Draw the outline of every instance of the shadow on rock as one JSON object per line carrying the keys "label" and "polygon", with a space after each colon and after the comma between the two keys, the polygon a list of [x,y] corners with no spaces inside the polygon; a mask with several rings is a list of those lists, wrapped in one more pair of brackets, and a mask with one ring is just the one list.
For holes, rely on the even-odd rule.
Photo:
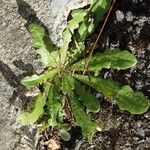
{"label": "shadow on rock", "polygon": [[18,12],[22,18],[24,18],[27,22],[25,25],[26,28],[28,28],[28,25],[31,23],[35,23],[40,24],[44,29],[45,27],[45,29],[48,34],[48,29],[47,28],[44,24],[37,16],[35,10],[34,12],[34,8],[33,10],[30,5],[26,2],[22,0],[16,0],[17,2],[18,8]]}
{"label": "shadow on rock", "polygon": [[20,69],[20,70],[25,71],[24,73],[18,76],[16,76],[12,70],[11,70],[9,66],[2,61],[0,61],[0,70],[2,74],[10,86],[12,86],[14,89],[12,96],[9,98],[10,104],[11,105],[16,99],[18,97],[22,100],[23,104],[23,107],[26,107],[28,101],[29,102],[32,98],[33,97],[28,97],[24,94],[28,91],[20,82],[20,80],[24,77],[28,75],[31,75],[35,73],[35,71],[31,64],[24,64],[21,60],[17,61],[17,60],[13,62],[14,65]]}

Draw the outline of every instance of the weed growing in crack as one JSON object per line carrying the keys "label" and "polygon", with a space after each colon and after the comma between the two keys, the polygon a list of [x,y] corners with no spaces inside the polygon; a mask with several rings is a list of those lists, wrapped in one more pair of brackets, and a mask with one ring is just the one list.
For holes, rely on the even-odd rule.
{"label": "weed growing in crack", "polygon": [[33,47],[37,49],[37,53],[41,56],[41,61],[45,67],[45,72],[39,75],[27,76],[20,82],[28,88],[41,85],[42,85],[44,90],[40,91],[32,107],[25,112],[22,113],[17,119],[22,125],[26,125],[34,123],[40,124],[40,129],[43,130],[50,126],[54,128],[55,127],[60,131],[59,134],[65,142],[70,139],[70,135],[68,131],[72,125],[80,126],[83,134],[91,144],[92,140],[92,136],[97,130],[101,130],[101,125],[91,120],[90,116],[87,112],[92,112],[97,113],[100,109],[100,105],[95,96],[91,93],[90,88],[94,89],[110,99],[115,100],[121,110],[126,110],[133,114],[141,114],[147,111],[149,105],[148,100],[141,92],[133,91],[129,85],[124,85],[110,79],[107,80],[97,76],[103,68],[110,69],[124,70],[132,67],[136,65],[137,61],[133,54],[132,54],[126,50],[115,49],[111,50],[107,48],[103,53],[99,52],[89,57],[83,58],[84,55],[89,53],[93,46],[92,43],[87,46],[86,41],[87,37],[92,34],[99,23],[103,18],[104,14],[111,2],[110,0],[93,0],[93,2],[89,8],[73,10],[71,13],[71,18],[68,22],[67,26],[63,33],[63,45],[58,48],[54,47],[44,29],[39,25],[33,23],[28,26],[28,29],[32,37]]}

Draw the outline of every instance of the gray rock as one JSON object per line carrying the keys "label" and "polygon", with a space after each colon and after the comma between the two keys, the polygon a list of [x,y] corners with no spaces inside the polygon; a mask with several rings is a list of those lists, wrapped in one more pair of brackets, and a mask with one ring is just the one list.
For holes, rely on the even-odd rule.
{"label": "gray rock", "polygon": [[124,13],[122,11],[118,10],[116,12],[116,20],[121,22],[122,20],[123,22],[124,17]]}
{"label": "gray rock", "polygon": [[134,17],[132,13],[133,12],[128,11],[126,14],[125,19],[126,17],[126,20],[130,22],[133,21]]}

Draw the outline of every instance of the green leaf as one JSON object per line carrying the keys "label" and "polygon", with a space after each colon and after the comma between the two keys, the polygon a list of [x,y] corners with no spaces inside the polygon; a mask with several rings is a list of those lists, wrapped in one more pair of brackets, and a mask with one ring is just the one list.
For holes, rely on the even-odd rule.
{"label": "green leaf", "polygon": [[[78,40],[83,42],[88,36],[89,34],[93,32],[92,31],[93,30],[89,30],[87,29],[89,28],[91,23],[90,22],[89,23],[87,19],[83,21],[78,30],[78,34],[79,32],[80,39],[78,39]],[[90,31],[91,31],[91,32],[88,32]],[[93,23],[92,22],[92,24],[93,24]]]}
{"label": "green leaf", "polygon": [[106,81],[105,79],[98,77],[90,77],[90,80],[88,76],[78,75],[74,75],[74,77],[83,82],[87,84],[93,88],[97,90],[97,91],[102,93],[107,97],[113,98],[120,89],[122,87],[121,84],[112,80],[107,79]]}
{"label": "green leaf", "polygon": [[48,99],[46,104],[48,108],[49,119],[48,122],[49,126],[54,126],[58,125],[58,121],[60,113],[60,111],[61,111],[63,107],[62,103],[63,103],[61,94],[60,93],[60,84],[59,87],[56,83],[56,82],[52,85],[51,85],[48,95]]}
{"label": "green leaf", "polygon": [[64,64],[67,54],[68,47],[70,42],[71,42],[72,38],[71,40],[73,33],[74,35],[74,30],[78,28],[79,27],[79,23],[83,21],[84,19],[84,17],[87,13],[87,11],[82,9],[78,9],[80,10],[75,10],[71,13],[72,19],[69,21],[67,26],[63,33],[63,44],[61,48],[60,47],[61,60],[62,64]]}
{"label": "green leaf", "polygon": [[98,26],[99,22],[103,20],[103,17],[106,12],[108,7],[110,6],[111,0],[93,0],[93,1],[89,9],[88,8],[88,12],[84,19],[84,20],[80,25],[79,30],[78,28],[79,37],[78,41],[83,42],[89,35],[93,33],[95,28]]}
{"label": "green leaf", "polygon": [[37,85],[44,83],[49,79],[51,79],[49,81],[53,79],[57,72],[54,68],[53,70],[49,70],[44,73],[45,74],[38,75],[34,74],[34,75],[30,77],[28,76],[21,80],[21,84],[22,84],[27,87],[39,86]]}
{"label": "green leaf", "polygon": [[48,34],[46,34],[45,29],[41,26],[37,24],[33,23],[31,23],[28,27],[29,32],[31,33],[33,46],[38,49],[43,48],[47,49],[49,52],[50,52],[57,50],[53,47],[52,43],[48,37]]}
{"label": "green leaf", "polygon": [[61,129],[59,133],[60,137],[65,141],[69,141],[71,137],[71,136],[67,130]]}
{"label": "green leaf", "polygon": [[[103,68],[109,69],[110,68],[115,69],[122,70],[135,66],[137,62],[136,57],[135,59],[134,55],[127,51],[126,50],[122,51],[118,49],[114,49],[116,50],[108,50],[102,53],[98,53],[95,55],[91,57],[88,67],[88,70],[92,71],[97,72]],[[82,60],[73,65],[73,68],[77,70],[83,71],[84,69],[85,63],[86,61],[84,60]]]}
{"label": "green leaf", "polygon": [[95,22],[96,26],[97,26],[99,22],[103,19],[104,14],[107,12],[108,8],[110,5],[112,0],[93,0],[93,2],[90,9],[92,10],[90,11],[94,14]]}
{"label": "green leaf", "polygon": [[123,86],[118,92],[116,96],[115,97],[116,100],[120,109],[122,110],[126,110],[133,114],[141,114],[147,111],[149,107],[149,100],[140,92],[134,92],[131,87],[127,85],[128,86]]}
{"label": "green leaf", "polygon": [[67,74],[63,74],[62,79],[62,90],[64,95],[69,94],[71,91],[72,93],[72,89],[73,91],[75,87],[74,83],[74,79],[71,75]]}
{"label": "green leaf", "polygon": [[[44,28],[39,25],[33,23],[28,26],[28,29],[32,37],[32,43],[34,47],[35,48],[37,49],[37,53],[41,56],[41,60],[42,62],[45,66],[46,67],[50,64],[55,64],[55,61],[53,60],[57,59],[58,55],[58,54],[57,52],[57,56],[55,50],[56,50],[52,45],[52,43],[51,43],[49,38],[44,29]],[[53,57],[54,55],[53,52],[54,54],[55,52],[55,57]],[[50,52],[51,54],[52,52],[52,54],[53,56],[51,56]]]}
{"label": "green leaf", "polygon": [[79,80],[87,84],[92,87],[98,91],[102,93],[107,97],[115,99],[118,104],[120,109],[122,110],[126,110],[134,114],[141,114],[145,112],[146,112],[149,107],[149,102],[144,95],[140,92],[135,92],[129,87],[131,86],[126,86],[122,87],[122,85],[112,80],[107,80],[95,77],[91,77],[89,81],[89,79],[88,76],[77,75],[73,76],[75,77]]}
{"label": "green leaf", "polygon": [[91,94],[90,90],[86,90],[85,86],[80,84],[78,81],[76,84],[76,93],[78,96],[81,102],[82,101],[83,101],[83,105],[85,105],[87,109],[88,112],[95,112],[95,113],[99,111],[100,109],[100,105],[98,101],[94,95],[92,94]]}
{"label": "green leaf", "polygon": [[46,97],[44,96],[40,93],[37,98],[35,102],[34,107],[30,112],[25,112],[20,115],[17,119],[17,122],[21,123],[23,126],[30,124],[35,123],[38,119],[43,113],[43,108],[45,105],[46,101]]}
{"label": "green leaf", "polygon": [[89,143],[92,143],[92,137],[95,132],[96,132],[97,128],[99,128],[99,125],[91,120],[90,116],[86,113],[82,107],[82,106],[79,102],[77,96],[73,93],[69,95],[71,101],[71,105],[74,116],[75,116],[76,124],[80,126],[82,130],[83,135],[88,138]]}

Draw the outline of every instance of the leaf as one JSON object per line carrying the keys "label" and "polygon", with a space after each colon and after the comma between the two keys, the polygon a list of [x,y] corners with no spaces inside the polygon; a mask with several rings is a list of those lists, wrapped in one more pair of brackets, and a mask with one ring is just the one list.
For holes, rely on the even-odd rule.
{"label": "leaf", "polygon": [[75,77],[79,80],[87,84],[92,87],[98,91],[102,93],[107,97],[115,99],[118,104],[120,109],[122,110],[126,110],[134,114],[141,114],[145,112],[146,112],[149,107],[149,103],[145,96],[140,92],[135,92],[129,87],[131,86],[126,86],[122,87],[122,85],[116,82],[111,80],[107,80],[95,77],[91,77],[91,80],[89,80],[88,76],[77,75],[73,76]]}
{"label": "leaf", "polygon": [[[89,25],[94,23],[90,23],[87,19],[83,21],[78,30],[79,36],[80,34],[80,39],[78,39],[78,40],[83,42],[88,36],[90,33],[92,33],[93,30],[89,30],[87,29],[92,25]],[[88,31],[92,31],[90,32]]]}
{"label": "leaf", "polygon": [[79,37],[78,41],[83,42],[89,35],[93,33],[95,28],[98,26],[99,22],[103,20],[103,17],[107,10],[107,9],[111,2],[111,0],[93,0],[93,1],[89,9],[88,8],[88,13],[85,17],[83,22],[80,25],[79,30],[78,28]]}
{"label": "leaf", "polygon": [[75,10],[71,13],[72,19],[69,21],[67,26],[63,33],[63,44],[61,48],[60,47],[61,60],[62,64],[64,64],[66,57],[69,44],[71,41],[72,35],[74,34],[74,30],[78,28],[79,27],[79,23],[83,21],[84,19],[84,17],[87,13],[87,11],[82,9],[78,9],[80,10]]}
{"label": "leaf", "polygon": [[74,78],[71,76],[67,74],[63,74],[62,79],[62,90],[64,95],[69,94],[71,91],[72,93],[72,89],[73,91],[75,87],[74,84]]}
{"label": "leaf", "polygon": [[97,90],[97,91],[102,93],[107,97],[113,98],[120,89],[122,87],[121,84],[112,80],[106,79],[108,80],[103,79],[99,77],[90,77],[90,80],[88,76],[78,75],[74,75],[74,77],[83,82],[87,84],[93,88]]}
{"label": "leaf", "polygon": [[60,114],[60,110],[61,112],[63,105],[62,106],[63,101],[61,104],[62,97],[60,93],[60,86],[57,85],[56,82],[52,85],[51,85],[48,95],[48,99],[46,104],[48,108],[49,119],[48,122],[49,126],[54,126],[58,125],[58,119]]}
{"label": "leaf", "polygon": [[31,33],[33,46],[38,49],[43,48],[48,49],[50,53],[51,52],[57,50],[53,47],[52,43],[48,37],[48,34],[46,34],[45,29],[41,26],[37,24],[33,23],[31,23],[28,27],[29,32]]}
{"label": "leaf", "polygon": [[65,141],[69,141],[71,137],[71,136],[67,130],[61,129],[59,133],[60,137]]}
{"label": "leaf", "polygon": [[21,84],[22,84],[27,87],[39,86],[37,85],[44,83],[49,79],[52,80],[56,74],[57,72],[54,68],[53,70],[49,70],[43,74],[39,75],[34,74],[34,75],[30,77],[28,76],[21,80]]}
{"label": "leaf", "polygon": [[96,27],[97,26],[99,22],[103,19],[104,14],[107,12],[108,8],[110,5],[112,0],[93,0],[93,5],[92,3],[90,10],[91,8],[91,12],[94,14],[95,22]]}
{"label": "leaf", "polygon": [[[98,53],[95,55],[91,57],[88,67],[88,70],[96,72],[102,69],[103,68],[109,69],[110,68],[115,69],[122,70],[135,66],[137,62],[136,57],[135,59],[134,55],[127,51],[126,50],[122,51],[118,49],[114,49],[116,50],[108,50],[102,53]],[[84,69],[85,63],[86,61],[84,60],[82,60],[73,65],[73,68],[77,70],[83,71]]]}
{"label": "leaf", "polygon": [[147,111],[149,107],[149,100],[140,92],[134,92],[131,87],[127,85],[128,86],[123,86],[118,92],[116,96],[115,97],[116,100],[120,109],[122,110],[126,110],[133,114],[141,114]]}
{"label": "leaf", "polygon": [[[37,49],[37,53],[41,56],[41,60],[42,62],[45,66],[46,67],[50,64],[55,64],[55,61],[53,60],[57,59],[58,55],[57,51],[56,53],[55,50],[56,50],[52,45],[52,43],[51,43],[49,38],[45,31],[41,26],[34,23],[33,23],[28,26],[28,30],[29,30],[32,37],[32,43],[34,47],[35,48]],[[53,52],[54,53],[55,53],[55,57],[52,57],[50,53],[54,56]],[[57,53],[57,56],[56,54]]]}
{"label": "leaf", "polygon": [[76,84],[76,93],[79,97],[80,101],[83,101],[83,106],[84,104],[87,108],[87,111],[90,112],[95,112],[95,113],[99,111],[100,109],[100,105],[98,101],[94,95],[90,93],[90,90],[86,90],[85,86],[80,84],[78,81]]}
{"label": "leaf", "polygon": [[35,104],[33,110],[32,110],[29,112],[25,112],[20,115],[17,119],[17,122],[21,123],[23,126],[30,124],[35,123],[41,115],[42,115],[44,110],[43,109],[44,106],[46,102],[46,97],[41,94],[43,93],[40,93],[37,98],[35,102]]}
{"label": "leaf", "polygon": [[74,116],[75,116],[76,124],[80,126],[82,130],[83,135],[88,138],[89,143],[92,143],[92,137],[95,132],[96,132],[97,128],[99,128],[99,125],[91,120],[91,119],[87,113],[83,110],[82,106],[79,102],[77,96],[73,93],[69,95],[71,101],[71,105]]}

